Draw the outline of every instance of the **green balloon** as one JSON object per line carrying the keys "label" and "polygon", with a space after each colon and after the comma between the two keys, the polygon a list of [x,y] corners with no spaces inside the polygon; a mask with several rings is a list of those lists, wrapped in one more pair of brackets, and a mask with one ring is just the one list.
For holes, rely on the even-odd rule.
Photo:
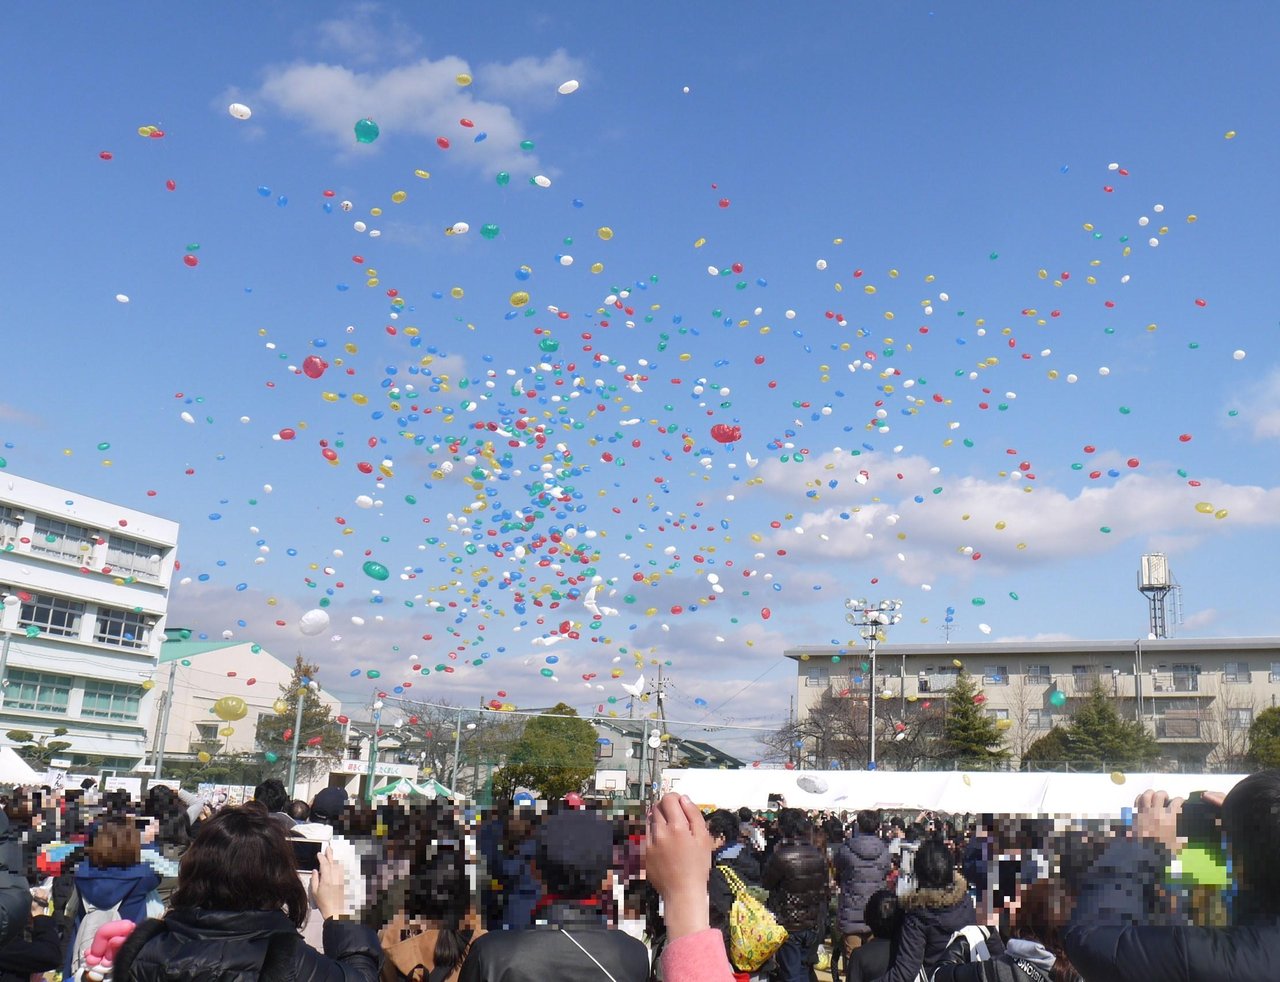
{"label": "green balloon", "polygon": [[499,186],[507,186],[510,181],[510,174],[505,171],[500,171],[496,176],[496,181]]}
{"label": "green balloon", "polygon": [[266,762],[272,764],[276,763],[279,759],[277,754],[273,752],[267,751],[264,755]]}
{"label": "green balloon", "polygon": [[380,678],[381,673],[377,670],[368,670],[366,673],[368,679],[375,679]]}
{"label": "green balloon", "polygon": [[363,565],[363,572],[371,578],[381,581],[387,580],[390,574],[389,570],[382,564],[372,560],[368,560]]}
{"label": "green balloon", "polygon": [[525,151],[529,151],[533,150],[535,146],[534,141],[530,140],[524,140],[520,142],[520,149]]}
{"label": "green balloon", "polygon": [[361,143],[371,143],[375,141],[380,134],[380,127],[371,119],[367,118],[363,118],[355,124],[354,130],[357,141]]}
{"label": "green balloon", "polygon": [[496,239],[500,233],[499,225],[489,223],[482,225],[480,232],[481,236],[488,240]]}
{"label": "green balloon", "polygon": [[560,344],[557,339],[550,337],[544,337],[539,343],[540,350],[547,353],[550,353],[558,351]]}

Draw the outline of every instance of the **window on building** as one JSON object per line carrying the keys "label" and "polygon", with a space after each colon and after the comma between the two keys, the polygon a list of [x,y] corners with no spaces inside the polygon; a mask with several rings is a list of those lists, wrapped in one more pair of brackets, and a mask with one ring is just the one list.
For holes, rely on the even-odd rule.
{"label": "window on building", "polygon": [[101,643],[140,649],[148,646],[151,627],[144,615],[136,611],[102,607],[97,612],[94,640]]}
{"label": "window on building", "polygon": [[830,669],[826,667],[819,667],[815,666],[810,668],[806,679],[806,685],[810,687],[819,687],[826,686],[829,682]]}
{"label": "window on building", "polygon": [[610,741],[597,742],[597,758],[612,758],[614,755],[614,744]]}
{"label": "window on building", "polygon": [[30,548],[32,552],[54,558],[81,563],[88,559],[94,540],[93,533],[87,528],[44,516],[37,516],[34,521],[34,531]]}
{"label": "window on building", "polygon": [[1238,708],[1240,707],[1232,707],[1227,709],[1227,721],[1229,726],[1237,730],[1247,730],[1252,724],[1254,720],[1254,710],[1250,707]]}
{"label": "window on building", "polygon": [[1280,662],[1271,662],[1270,664],[1269,681],[1272,682],[1280,682]]}
{"label": "window on building", "polygon": [[134,721],[138,719],[141,690],[139,686],[91,679],[86,682],[82,711],[83,716],[106,719]]}
{"label": "window on building", "polygon": [[1008,720],[1010,717],[1008,708],[993,708],[985,710],[986,715],[991,719],[1000,720]]}
{"label": "window on building", "polygon": [[19,709],[61,714],[67,714],[72,677],[10,668],[8,672],[8,686],[5,692],[4,703],[5,709]]}
{"label": "window on building", "polygon": [[1243,684],[1247,684],[1251,682],[1251,675],[1248,663],[1244,662],[1229,662],[1224,665],[1223,676],[1224,683]]}
{"label": "window on building", "polygon": [[1172,670],[1174,691],[1199,691],[1198,679],[1201,669],[1200,664],[1183,663],[1174,664]]}
{"label": "window on building", "polygon": [[152,579],[158,578],[160,572],[161,558],[157,547],[144,543],[114,535],[109,535],[107,542],[106,564],[117,574]]}
{"label": "window on building", "polygon": [[1049,729],[1052,725],[1052,721],[1050,712],[1042,709],[1033,709],[1028,711],[1027,718],[1027,725],[1028,729],[1035,730]]}
{"label": "window on building", "polygon": [[1008,667],[1005,665],[985,665],[983,669],[983,681],[986,684],[1001,685],[1008,685]]}
{"label": "window on building", "polygon": [[5,506],[0,506],[0,548],[12,548],[17,544],[20,523],[17,517],[18,513],[11,507]]}
{"label": "window on building", "polygon": [[22,601],[19,619],[19,627],[37,627],[41,633],[62,637],[75,637],[79,635],[81,618],[85,611],[85,605],[81,602],[51,595],[35,594],[19,594],[28,598]]}
{"label": "window on building", "polygon": [[1072,673],[1074,677],[1086,676],[1090,674],[1090,666],[1083,664],[1076,664],[1072,666]]}
{"label": "window on building", "polygon": [[1028,665],[1026,671],[1027,681],[1032,684],[1049,684],[1052,680],[1050,668],[1049,664],[1041,664],[1039,665]]}

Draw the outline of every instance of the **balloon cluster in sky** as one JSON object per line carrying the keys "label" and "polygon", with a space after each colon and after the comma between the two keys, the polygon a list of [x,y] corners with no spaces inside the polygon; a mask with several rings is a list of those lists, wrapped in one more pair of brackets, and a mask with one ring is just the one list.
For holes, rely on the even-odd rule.
{"label": "balloon cluster in sky", "polygon": [[[751,269],[750,250],[716,228],[738,206],[709,175],[702,235],[669,244],[667,271],[613,271],[609,251],[629,233],[624,223],[573,195],[572,179],[494,168],[487,192],[553,194],[568,184],[564,205],[580,234],[506,226],[472,176],[422,159],[403,159],[403,184],[364,184],[358,163],[317,181],[314,203],[330,223],[320,232],[335,257],[349,257],[369,298],[354,323],[322,326],[304,339],[293,325],[261,326],[265,359],[245,370],[277,373],[270,384],[283,405],[264,435],[291,468],[319,461],[315,493],[348,502],[323,533],[331,546],[303,575],[311,609],[292,619],[247,609],[239,626],[319,638],[362,629],[369,619],[403,617],[404,676],[387,689],[401,694],[415,676],[481,671],[493,660],[494,706],[511,708],[503,685],[565,680],[590,686],[601,712],[615,711],[630,693],[605,684],[644,667],[652,652],[629,642],[633,632],[710,620],[719,643],[771,618],[789,599],[830,586],[814,556],[839,557],[832,540],[887,539],[901,551],[867,560],[850,546],[841,579],[866,594],[916,549],[948,551],[974,564],[999,549],[1006,564],[1038,546],[1017,527],[1025,513],[959,514],[943,467],[930,461],[1000,444],[1005,466],[988,477],[1033,498],[1039,467],[1070,468],[1082,487],[1109,485],[1143,469],[1143,460],[1081,442],[1072,460],[1043,461],[1030,433],[1016,429],[1019,389],[1052,394],[1085,378],[1107,385],[1106,341],[1118,332],[1156,334],[1139,311],[1117,312],[1133,275],[1159,261],[1161,244],[1195,234],[1196,214],[1173,216],[1156,200],[1123,222],[1105,202],[1136,177],[1118,163],[1102,166],[1060,251],[1094,256],[1072,267],[1030,265],[1023,276],[1024,307],[984,311],[984,300],[926,270],[858,266],[842,236],[811,243],[808,294],[774,297],[767,270]],[[515,233],[539,247],[502,278],[428,285],[385,281],[378,268],[403,247],[381,236],[381,221],[415,222],[415,186],[450,198],[457,218],[430,231],[482,249]],[[344,122],[353,145],[377,145],[384,158],[407,153],[371,105],[366,116]],[[703,310],[668,309],[663,278],[674,270],[706,277]],[[447,156],[463,141],[484,143],[486,121],[477,115],[438,135],[430,152]],[[1188,507],[1209,521],[1227,519],[1229,510],[1203,498],[1200,476],[1179,467]],[[989,583],[977,575],[969,609],[1019,600],[1007,573]],[[1097,331],[1092,363],[1053,352],[1067,331]],[[1194,430],[1184,419],[1156,437],[1172,459],[1194,447]],[[267,564],[238,585],[273,594],[293,588]],[[204,583],[219,576],[212,561],[188,561],[181,576]],[[235,102],[219,122],[228,127],[267,115]],[[1133,413],[1119,383],[1108,394],[1117,421]],[[939,546],[937,514],[968,531]],[[367,603],[369,612],[334,617],[337,601]],[[199,277],[199,242],[191,242],[180,258]],[[238,720],[242,701],[222,699],[219,717]],[[1212,300],[1192,293],[1185,302],[1190,320]],[[200,412],[183,396],[182,422],[195,426]],[[982,263],[1009,262],[998,250],[980,249]],[[1099,521],[1096,536],[1113,535],[1119,519]],[[483,78],[459,73],[458,87],[483,86]],[[380,678],[379,671],[356,665],[352,677]],[[493,644],[485,633],[501,625],[505,643]],[[564,97],[580,91],[575,79],[556,89]],[[152,141],[166,135],[149,125],[138,132]],[[707,710],[707,699],[689,697],[690,709]],[[245,195],[274,196],[267,182]],[[1124,429],[1098,437],[1119,445]],[[556,266],[578,279],[550,278]]]}

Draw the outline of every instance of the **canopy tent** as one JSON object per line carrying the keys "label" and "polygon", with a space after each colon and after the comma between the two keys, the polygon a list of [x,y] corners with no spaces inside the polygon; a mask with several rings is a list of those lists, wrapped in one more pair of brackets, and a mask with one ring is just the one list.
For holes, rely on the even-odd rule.
{"label": "canopy tent", "polygon": [[1133,806],[1135,798],[1147,789],[1165,790],[1172,796],[1185,796],[1194,790],[1229,791],[1244,775],[1136,773],[1040,773],[953,771],[914,772],[866,771],[811,771],[755,768],[738,770],[668,769],[663,778],[664,789],[688,795],[701,806],[736,808],[744,805],[759,811],[769,808],[769,795],[781,794],[788,806],[809,810],[852,811],[861,809],[928,810],[953,814],[1057,815],[1087,817],[1113,817]]}
{"label": "canopy tent", "polygon": [[29,766],[16,752],[11,746],[0,747],[0,785],[11,785],[15,786],[32,785],[39,785],[44,783],[44,777]]}
{"label": "canopy tent", "polygon": [[405,778],[400,778],[379,788],[375,788],[372,793],[374,797],[405,797],[446,798],[451,799],[458,797],[449,789],[433,779],[418,783],[412,782]]}

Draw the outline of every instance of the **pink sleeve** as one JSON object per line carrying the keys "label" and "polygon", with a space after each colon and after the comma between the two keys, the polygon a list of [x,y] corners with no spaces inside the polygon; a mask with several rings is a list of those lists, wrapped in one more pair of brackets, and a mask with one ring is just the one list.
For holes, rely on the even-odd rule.
{"label": "pink sleeve", "polygon": [[677,939],[667,944],[661,955],[664,982],[732,982],[734,976],[726,954],[723,934],[717,929],[710,928]]}

